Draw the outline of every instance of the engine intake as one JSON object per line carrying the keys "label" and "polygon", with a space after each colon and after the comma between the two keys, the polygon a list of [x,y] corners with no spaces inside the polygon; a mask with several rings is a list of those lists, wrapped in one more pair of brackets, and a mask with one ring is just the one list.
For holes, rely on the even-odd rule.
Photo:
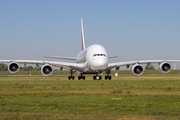
{"label": "engine intake", "polygon": [[18,63],[14,62],[10,62],[12,63],[9,63],[8,67],[8,71],[13,74],[17,73],[19,71],[19,67]]}
{"label": "engine intake", "polygon": [[44,64],[46,65],[43,65],[41,69],[41,73],[46,76],[50,76],[53,72],[52,66],[48,64]]}
{"label": "engine intake", "polygon": [[143,74],[144,70],[142,66],[138,64],[136,64],[132,66],[131,70],[134,75],[139,76]]}
{"label": "engine intake", "polygon": [[165,62],[164,62],[160,64],[159,69],[161,73],[169,73],[171,70],[171,65],[169,63]]}

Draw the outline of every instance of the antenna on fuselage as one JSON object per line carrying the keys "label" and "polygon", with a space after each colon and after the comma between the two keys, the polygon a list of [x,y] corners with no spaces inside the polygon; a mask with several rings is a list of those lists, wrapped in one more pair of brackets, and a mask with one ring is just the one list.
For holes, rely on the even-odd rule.
{"label": "antenna on fuselage", "polygon": [[85,48],[84,33],[83,26],[83,21],[81,17],[81,33],[82,45],[82,50],[86,49]]}

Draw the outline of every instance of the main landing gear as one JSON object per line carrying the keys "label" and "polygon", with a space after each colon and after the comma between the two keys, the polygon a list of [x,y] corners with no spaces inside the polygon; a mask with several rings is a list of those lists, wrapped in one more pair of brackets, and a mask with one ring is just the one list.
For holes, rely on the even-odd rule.
{"label": "main landing gear", "polygon": [[[70,81],[71,79],[74,80],[75,79],[75,76],[73,76],[74,73],[76,72],[72,70],[70,71],[70,74],[72,75],[68,76],[68,78]],[[110,76],[111,71],[109,70],[106,71],[107,76],[105,76],[105,80],[109,79],[109,80],[111,80],[111,76]],[[99,73],[98,74],[96,74],[96,76],[93,76],[93,80],[101,80],[102,79],[102,76],[99,75]],[[81,80],[82,79],[82,80],[85,80],[85,76],[84,76],[81,74],[81,76],[78,76],[78,80]],[[100,73],[101,73],[101,72]]]}
{"label": "main landing gear", "polygon": [[81,76],[78,76],[78,80],[82,80],[81,79],[85,80],[85,76],[82,76],[82,73]]}
{"label": "main landing gear", "polygon": [[[75,78],[76,77],[72,75],[74,74],[76,72],[72,70],[70,72],[71,75],[69,76],[68,77],[69,80],[72,80],[70,79],[74,80]],[[85,76],[82,76],[82,73],[81,76],[78,76],[78,80],[82,80],[81,79],[85,80]]]}
{"label": "main landing gear", "polygon": [[70,72],[71,76],[68,77],[69,80],[72,80],[70,79],[74,80],[76,78],[72,75],[75,73],[72,69]]}
{"label": "main landing gear", "polygon": [[108,75],[112,72],[109,70],[107,71],[106,72],[107,76],[105,76],[105,80],[109,79],[110,80],[111,80],[111,76]]}

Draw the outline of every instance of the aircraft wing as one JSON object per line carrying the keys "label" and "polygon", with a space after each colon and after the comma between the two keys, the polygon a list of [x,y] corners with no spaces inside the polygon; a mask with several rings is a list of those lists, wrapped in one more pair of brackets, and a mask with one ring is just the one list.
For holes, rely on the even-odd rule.
{"label": "aircraft wing", "polygon": [[123,66],[127,66],[137,64],[144,64],[159,63],[167,62],[170,63],[175,63],[180,62],[180,60],[142,60],[138,61],[130,61],[122,62],[110,63],[108,64],[108,68],[106,69],[110,69],[108,70],[115,68]]}
{"label": "aircraft wing", "polygon": [[52,66],[58,67],[62,67],[68,69],[73,69],[78,71],[82,71],[84,68],[84,64],[78,64],[80,63],[76,64],[78,63],[65,62],[51,61],[47,61],[33,60],[0,60],[0,63],[9,63],[13,62],[23,64],[38,64],[43,65],[48,64]]}
{"label": "aircraft wing", "polygon": [[53,56],[44,56],[45,58],[49,58],[60,59],[71,60],[75,60],[75,61],[79,58],[69,57],[65,57]]}

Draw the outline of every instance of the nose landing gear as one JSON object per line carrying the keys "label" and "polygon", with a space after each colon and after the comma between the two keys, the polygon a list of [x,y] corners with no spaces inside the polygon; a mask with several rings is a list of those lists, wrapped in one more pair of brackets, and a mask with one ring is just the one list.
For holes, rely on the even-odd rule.
{"label": "nose landing gear", "polygon": [[93,80],[101,80],[103,78],[101,76],[97,75],[95,76],[93,76]]}
{"label": "nose landing gear", "polygon": [[[107,80],[107,79],[111,80],[111,76],[110,76],[111,70],[108,70],[106,71],[107,76],[105,76],[105,80]],[[96,74],[96,76],[93,76],[93,80],[101,80],[102,78],[99,74],[100,73]],[[101,72],[100,72],[101,73]]]}

